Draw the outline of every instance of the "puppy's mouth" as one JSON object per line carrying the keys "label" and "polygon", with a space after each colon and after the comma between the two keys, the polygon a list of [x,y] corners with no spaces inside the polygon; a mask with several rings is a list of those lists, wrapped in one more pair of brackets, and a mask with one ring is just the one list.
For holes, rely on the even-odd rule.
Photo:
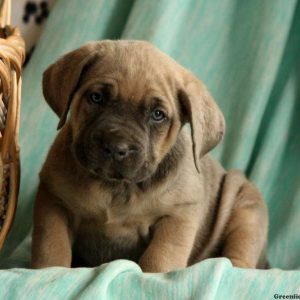
{"label": "puppy's mouth", "polygon": [[138,184],[142,182],[143,182],[151,177],[153,172],[152,173],[147,162],[142,167],[137,170],[139,171],[131,172],[135,174],[131,175],[127,174],[126,175],[122,173],[118,170],[111,170],[107,171],[102,168],[97,168],[90,170],[94,175],[107,181],[113,183],[117,183]]}
{"label": "puppy's mouth", "polygon": [[132,179],[128,177],[125,177],[124,175],[117,171],[113,172],[113,174],[109,174],[105,173],[103,175],[103,171],[101,168],[97,168],[91,171],[98,176],[101,174],[101,177],[103,177],[108,181],[114,182],[118,182],[131,183],[132,181]]}

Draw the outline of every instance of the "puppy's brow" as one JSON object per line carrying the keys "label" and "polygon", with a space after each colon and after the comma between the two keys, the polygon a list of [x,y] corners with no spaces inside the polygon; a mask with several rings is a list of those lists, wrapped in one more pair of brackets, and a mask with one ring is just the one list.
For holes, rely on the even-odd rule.
{"label": "puppy's brow", "polygon": [[155,97],[151,99],[149,104],[150,108],[158,107],[162,107],[165,108],[165,104],[163,100],[161,98]]}

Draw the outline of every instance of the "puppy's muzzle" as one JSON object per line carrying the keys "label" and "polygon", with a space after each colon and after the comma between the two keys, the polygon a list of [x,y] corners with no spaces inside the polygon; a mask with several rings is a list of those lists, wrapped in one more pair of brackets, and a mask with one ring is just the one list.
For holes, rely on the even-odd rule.
{"label": "puppy's muzzle", "polygon": [[91,136],[89,145],[93,145],[89,156],[95,158],[93,170],[97,169],[97,172],[101,172],[105,177],[113,179],[130,179],[135,178],[140,169],[143,165],[145,160],[145,154],[142,137],[138,137],[138,133],[134,132],[132,128],[124,125],[122,126],[114,124],[102,124],[102,126],[95,127]]}

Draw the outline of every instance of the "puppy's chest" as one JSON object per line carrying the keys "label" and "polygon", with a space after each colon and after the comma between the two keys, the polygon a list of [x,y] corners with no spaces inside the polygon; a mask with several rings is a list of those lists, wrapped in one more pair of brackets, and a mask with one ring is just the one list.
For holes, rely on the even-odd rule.
{"label": "puppy's chest", "polygon": [[148,195],[138,195],[134,193],[130,193],[125,190],[117,190],[113,193],[92,189],[86,189],[85,192],[79,192],[65,203],[72,216],[75,233],[88,235],[92,232],[103,237],[114,240],[120,238],[125,238],[136,242],[140,238],[147,239],[151,225],[163,214],[165,213],[166,209],[158,200]]}

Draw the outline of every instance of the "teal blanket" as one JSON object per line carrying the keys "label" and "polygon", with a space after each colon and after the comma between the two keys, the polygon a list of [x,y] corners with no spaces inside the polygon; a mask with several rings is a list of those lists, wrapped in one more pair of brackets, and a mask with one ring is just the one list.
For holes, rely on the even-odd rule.
{"label": "teal blanket", "polygon": [[[23,76],[22,112],[20,137],[22,166],[22,178],[19,202],[15,222],[6,244],[0,255],[1,299],[72,299],[76,298],[125,299],[276,299],[277,295],[287,295],[300,294],[300,271],[282,271],[300,268],[300,172],[300,122],[300,3],[295,0],[254,0],[248,1],[226,0],[163,0],[159,1],[127,0],[57,0],[49,19],[44,33]],[[143,39],[150,41],[195,73],[205,82],[224,113],[227,123],[227,131],[224,141],[213,153],[227,168],[237,168],[243,170],[259,187],[269,207],[270,223],[268,258],[273,269],[265,271],[234,269],[229,260],[223,258],[208,260],[186,269],[166,274],[143,274],[138,266],[132,262],[121,260],[95,268],[70,269],[54,268],[36,271],[24,269],[29,266],[32,220],[32,207],[38,180],[38,172],[56,132],[57,119],[43,100],[41,89],[41,76],[44,69],[62,54],[91,40],[97,40],[106,38]]]}

